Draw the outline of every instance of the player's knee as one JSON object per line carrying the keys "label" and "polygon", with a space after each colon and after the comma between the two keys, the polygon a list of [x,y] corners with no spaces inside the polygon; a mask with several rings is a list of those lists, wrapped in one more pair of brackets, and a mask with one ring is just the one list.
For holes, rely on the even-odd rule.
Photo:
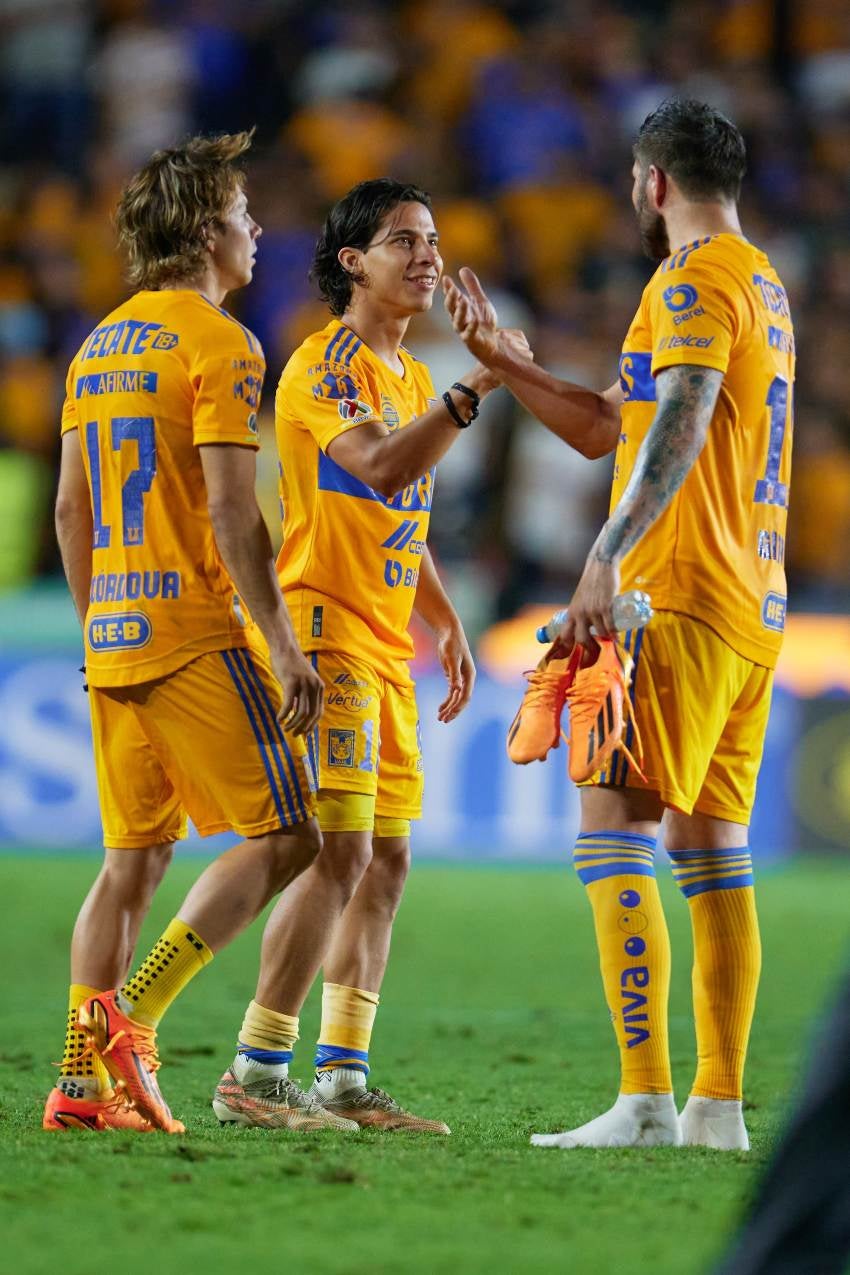
{"label": "player's knee", "polygon": [[280,891],[294,879],[312,865],[322,848],[322,836],[316,819],[310,819],[285,832],[274,834],[267,839],[271,862],[272,885],[275,892]]}
{"label": "player's knee", "polygon": [[107,850],[102,873],[107,878],[111,891],[119,900],[145,905],[149,903],[160,883],[171,861],[173,853],[173,843],[166,843],[135,850]]}
{"label": "player's knee", "polygon": [[380,838],[376,836],[373,843],[374,851],[373,868],[378,869],[390,885],[401,890],[409,873],[411,861],[410,839],[396,837]]}
{"label": "player's knee", "polygon": [[361,831],[325,833],[323,847],[317,861],[317,869],[334,881],[348,899],[353,894],[372,861],[371,834]]}

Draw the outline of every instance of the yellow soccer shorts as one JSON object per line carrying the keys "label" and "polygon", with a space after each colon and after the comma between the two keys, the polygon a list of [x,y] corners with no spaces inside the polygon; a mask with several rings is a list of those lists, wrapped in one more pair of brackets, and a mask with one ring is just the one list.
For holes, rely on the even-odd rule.
{"label": "yellow soccer shorts", "polygon": [[[644,751],[645,786],[659,793],[665,805],[689,815],[695,811],[721,819],[749,825],[770,706],[773,672],[738,655],[709,626],[686,615],[661,610],[644,629],[630,632],[626,646],[635,662],[631,694]],[[620,749],[593,782],[628,787],[644,787]],[[623,742],[634,753],[634,729],[628,725]]]}
{"label": "yellow soccer shorts", "polygon": [[129,687],[90,688],[93,743],[105,845],[110,848],[141,848],[185,837],[189,816],[202,836],[229,830],[250,838],[300,823],[316,813],[315,780],[304,739],[283,731],[275,719],[283,699],[263,650],[251,647],[206,653],[165,678]]}
{"label": "yellow soccer shorts", "polygon": [[388,681],[363,661],[339,652],[313,652],[310,657],[325,685],[324,713],[308,744],[319,785],[319,820],[324,831],[374,831],[379,835],[404,835],[401,821],[421,818],[424,779],[416,693],[405,664],[400,664],[398,681]]}

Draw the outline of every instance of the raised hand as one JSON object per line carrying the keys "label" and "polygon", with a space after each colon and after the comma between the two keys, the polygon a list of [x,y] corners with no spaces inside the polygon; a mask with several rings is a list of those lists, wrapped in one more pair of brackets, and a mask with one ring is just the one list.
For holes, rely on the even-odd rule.
{"label": "raised hand", "polygon": [[495,308],[474,272],[464,266],[459,273],[465,292],[448,275],[443,280],[445,304],[455,329],[470,351],[484,366],[492,370],[500,353],[508,353],[523,359],[534,359],[526,335],[520,329],[500,329]]}
{"label": "raised hand", "polygon": [[495,308],[483,289],[475,273],[464,266],[460,271],[460,278],[466,290],[462,290],[450,276],[444,276],[442,283],[446,308],[452,320],[453,327],[469,350],[484,366],[489,366],[499,347],[498,322]]}

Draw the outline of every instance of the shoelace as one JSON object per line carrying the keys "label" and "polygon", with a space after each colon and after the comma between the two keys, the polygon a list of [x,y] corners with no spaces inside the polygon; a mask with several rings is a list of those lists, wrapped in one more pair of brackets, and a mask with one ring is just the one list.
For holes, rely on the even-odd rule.
{"label": "shoelace", "polygon": [[399,1113],[403,1111],[399,1104],[385,1091],[379,1088],[375,1088],[366,1091],[358,1097],[358,1105],[365,1105],[379,1108],[392,1113]]}
{"label": "shoelace", "polygon": [[[133,1039],[132,1044],[133,1052],[137,1054],[149,1072],[153,1074],[160,1069],[161,1065],[156,1046],[155,1037],[152,1032],[150,1040],[141,1034]],[[109,1053],[121,1038],[127,1034],[125,1029],[120,1029],[111,1039],[103,1051],[103,1055]]]}
{"label": "shoelace", "polygon": [[540,707],[555,710],[558,706],[558,701],[562,694],[560,687],[560,683],[564,675],[553,676],[547,668],[527,671],[524,675],[528,682],[528,688],[525,694],[524,701],[527,706]]}
{"label": "shoelace", "polygon": [[[608,686],[608,678],[601,670],[592,669],[589,676],[583,679],[580,684],[578,678],[566,692],[566,698],[571,714],[576,710],[586,709],[595,715],[601,698]],[[640,760],[640,765],[626,745],[622,736],[617,745],[642,781],[647,782],[642,767],[644,755],[640,733],[627,685],[623,698],[624,728],[627,724],[632,726],[637,753]],[[561,730],[561,737],[569,744],[571,739]]]}
{"label": "shoelace", "polygon": [[310,1111],[314,1109],[318,1110],[321,1105],[307,1093],[294,1081],[288,1077],[279,1077],[271,1081],[261,1081],[245,1087],[247,1093],[254,1093],[256,1097],[269,1101],[275,1100],[283,1103],[289,1107]]}
{"label": "shoelace", "polygon": [[[72,1057],[67,1060],[68,1064],[75,1064],[84,1062],[88,1057],[97,1056],[95,1050],[91,1044],[87,1041],[80,1053]],[[64,1060],[57,1062],[52,1062],[51,1065],[61,1069],[66,1060]]]}

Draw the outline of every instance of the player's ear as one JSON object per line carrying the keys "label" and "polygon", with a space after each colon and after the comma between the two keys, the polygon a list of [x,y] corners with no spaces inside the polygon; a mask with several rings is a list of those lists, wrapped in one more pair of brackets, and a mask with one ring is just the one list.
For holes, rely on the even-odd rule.
{"label": "player's ear", "polygon": [[343,247],[338,253],[338,260],[343,269],[346,273],[355,278],[359,277],[362,272],[362,252],[358,249],[347,247]]}
{"label": "player's ear", "polygon": [[668,196],[669,190],[668,178],[664,170],[651,163],[649,170],[647,184],[647,191],[656,209],[660,210]]}

